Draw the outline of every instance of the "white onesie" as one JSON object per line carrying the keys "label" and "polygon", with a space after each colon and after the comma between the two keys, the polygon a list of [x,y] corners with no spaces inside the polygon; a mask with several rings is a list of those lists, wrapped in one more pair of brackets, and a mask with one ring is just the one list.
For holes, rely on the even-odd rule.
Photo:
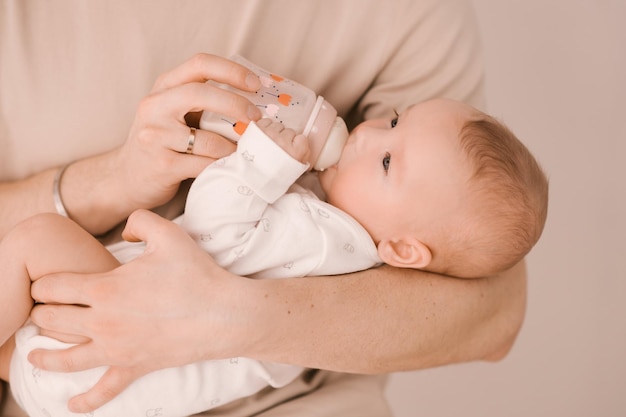
{"label": "white onesie", "polygon": [[[308,166],[293,159],[261,131],[255,124],[251,123],[239,142],[235,153],[212,164],[204,170],[194,182],[188,196],[184,215],[176,219],[218,263],[236,274],[258,278],[280,278],[338,274],[367,269],[380,263],[375,246],[367,232],[352,218],[340,210],[322,201],[311,191],[294,183],[306,170]],[[262,362],[246,358],[234,358],[223,360],[207,361],[156,371],[137,380],[119,396],[87,416],[94,417],[184,417],[253,394],[268,386],[281,387],[295,379],[304,369],[296,366]],[[77,416],[67,411],[67,400],[91,388],[104,372],[104,367],[76,373],[54,373],[35,368],[25,358],[35,348],[60,349],[72,346],[38,334],[37,326],[29,324],[16,333],[16,348],[11,365],[11,388],[16,399],[31,417],[50,417]],[[127,262],[143,253],[143,245],[123,242],[109,248],[121,262]],[[158,343],[159,334],[155,338],[144,343]]]}

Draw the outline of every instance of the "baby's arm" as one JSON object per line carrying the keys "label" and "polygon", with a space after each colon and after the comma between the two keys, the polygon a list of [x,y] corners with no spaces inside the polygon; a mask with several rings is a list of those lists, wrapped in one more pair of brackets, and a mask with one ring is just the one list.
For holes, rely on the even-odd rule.
{"label": "baby's arm", "polygon": [[269,207],[284,196],[297,179],[308,169],[308,164],[299,162],[282,148],[286,148],[295,155],[304,159],[307,155],[306,142],[291,131],[271,123],[264,122],[260,124],[265,126],[280,144],[274,143],[256,124],[251,123],[240,139],[235,153],[210,165],[194,181],[188,195],[182,225],[199,243],[201,247],[212,255],[220,265],[229,268],[234,260],[233,249],[248,249],[247,245],[251,244],[251,236],[263,225],[262,221]]}

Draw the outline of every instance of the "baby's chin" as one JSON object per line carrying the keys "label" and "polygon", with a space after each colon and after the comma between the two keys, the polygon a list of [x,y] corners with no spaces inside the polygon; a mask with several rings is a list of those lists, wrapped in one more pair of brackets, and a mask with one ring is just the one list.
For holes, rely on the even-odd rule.
{"label": "baby's chin", "polygon": [[321,187],[325,194],[329,195],[328,194],[337,171],[337,164],[336,164],[329,167],[322,171],[317,172]]}
{"label": "baby's chin", "polygon": [[318,175],[321,181],[325,178],[326,180],[330,179],[334,176],[337,171],[338,167],[338,163],[328,167],[322,170],[318,171]]}

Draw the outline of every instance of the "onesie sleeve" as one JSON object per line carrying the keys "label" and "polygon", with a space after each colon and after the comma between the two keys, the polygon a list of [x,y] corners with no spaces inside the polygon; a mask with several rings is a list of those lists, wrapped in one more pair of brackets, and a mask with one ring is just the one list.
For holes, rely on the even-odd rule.
{"label": "onesie sleeve", "polygon": [[255,123],[251,123],[239,141],[236,152],[211,164],[196,178],[189,192],[181,224],[201,245],[205,249],[214,256],[247,243],[256,228],[260,226],[260,221],[267,207],[283,195],[289,188],[308,168],[308,164],[303,164],[291,157],[262,132]]}
{"label": "onesie sleeve", "polygon": [[182,225],[205,251],[211,254],[218,264],[236,274],[261,278],[277,278],[303,276],[313,274],[338,274],[369,268],[379,261],[375,246],[366,231],[350,216],[316,197],[311,191],[294,183],[309,166],[293,159],[252,123],[238,142],[237,151],[228,157],[217,161],[202,172],[191,187],[182,221]]}
{"label": "onesie sleeve", "polygon": [[251,122],[239,141],[236,153],[227,163],[233,170],[232,176],[236,178],[241,178],[241,182],[266,202],[270,204],[286,193],[289,187],[310,167],[294,159],[264,133],[255,123]]}

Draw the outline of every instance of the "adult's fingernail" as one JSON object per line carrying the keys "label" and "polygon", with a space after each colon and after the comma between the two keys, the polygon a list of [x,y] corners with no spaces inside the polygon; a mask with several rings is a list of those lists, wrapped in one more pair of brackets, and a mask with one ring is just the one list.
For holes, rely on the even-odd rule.
{"label": "adult's fingernail", "polygon": [[261,85],[260,81],[258,76],[252,72],[249,72],[246,77],[245,82],[246,84],[250,90],[255,91],[259,89]]}

